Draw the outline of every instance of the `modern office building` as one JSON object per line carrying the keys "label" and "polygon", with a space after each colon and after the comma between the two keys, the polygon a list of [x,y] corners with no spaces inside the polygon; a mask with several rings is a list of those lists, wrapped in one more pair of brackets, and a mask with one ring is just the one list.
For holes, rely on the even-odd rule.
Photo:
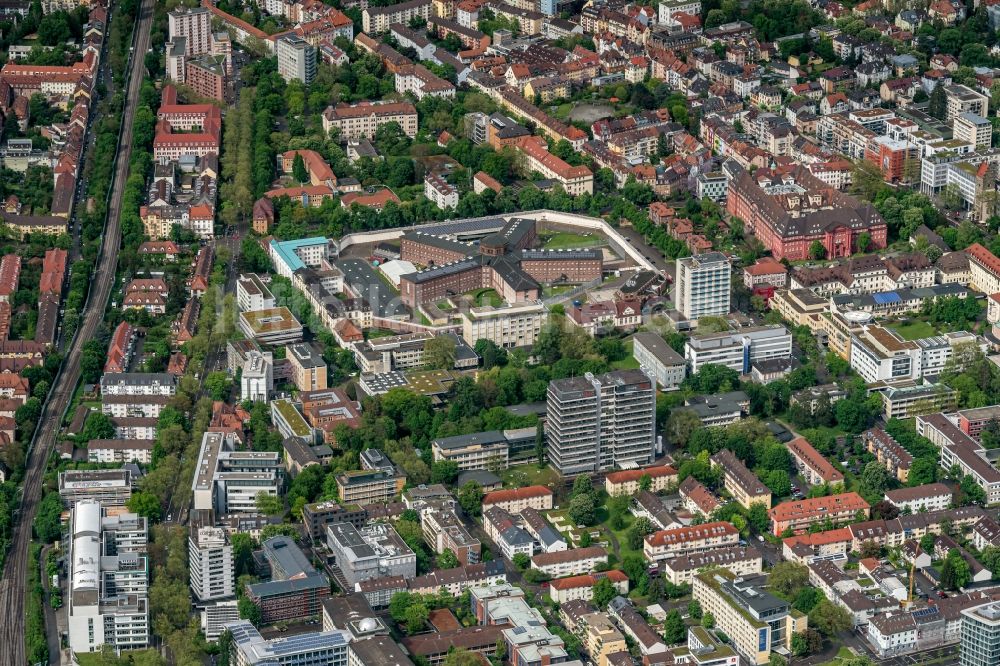
{"label": "modern office building", "polygon": [[763,665],[769,662],[771,651],[779,647],[790,649],[792,637],[796,634],[806,632],[808,620],[805,615],[791,608],[790,604],[766,591],[766,577],[740,577],[728,570],[717,568],[695,575],[693,586],[693,596],[701,605],[705,613],[711,613],[715,620],[716,627],[725,633],[739,653],[752,664]]}
{"label": "modern office building", "polygon": [[208,518],[192,521],[189,537],[189,560],[190,586],[196,602],[204,602],[233,597],[235,593],[235,573],[232,547],[224,530],[211,524],[212,512],[196,512]]}
{"label": "modern office building", "polygon": [[725,315],[730,312],[731,284],[731,264],[724,254],[717,252],[709,253],[680,259],[676,261],[675,300],[676,309],[688,320],[696,320],[702,316]]}
{"label": "modern office building", "polygon": [[695,333],[685,342],[685,355],[691,374],[696,373],[705,365],[710,364],[721,365],[735,370],[741,374],[749,374],[754,364],[776,359],[790,359],[792,354],[792,334],[782,325],[772,326],[754,327],[718,333],[699,334]]}
{"label": "modern office building", "polygon": [[283,473],[280,454],[275,452],[236,450],[236,436],[230,433],[208,431],[204,433],[193,484],[193,510],[213,510],[219,515],[244,512],[256,513],[256,497],[260,493],[277,496],[282,483]]}
{"label": "modern office building", "polygon": [[235,666],[349,666],[349,647],[351,636],[349,632],[340,630],[308,633],[266,640],[249,621],[240,620],[226,625],[233,638],[233,648],[232,655]]}
{"label": "modern office building", "polygon": [[504,433],[499,430],[482,432],[435,439],[431,444],[434,461],[451,461],[456,463],[460,471],[481,470],[496,470],[508,468],[510,446]]}
{"label": "modern office building", "polygon": [[105,643],[117,649],[135,649],[145,647],[149,641],[148,583],[149,577],[148,560],[145,554],[147,539],[147,519],[131,514],[107,514],[99,502],[88,500],[77,503],[70,515],[70,538],[68,558],[70,574],[68,596],[68,628],[70,649],[78,653],[99,651]]}
{"label": "modern office building", "polygon": [[548,388],[546,433],[549,459],[560,473],[567,475],[649,464],[654,456],[655,432],[655,381],[641,370],[622,370],[596,376],[588,372],[585,376],[551,381]]}
{"label": "modern office building", "polygon": [[291,372],[291,378],[296,387],[301,391],[314,391],[328,388],[327,383],[327,365],[325,360],[319,352],[312,344],[305,343],[286,346],[286,356]]}
{"label": "modern office building", "polygon": [[260,609],[262,622],[270,624],[275,622],[320,616],[322,601],[330,596],[330,583],[326,576],[316,570],[291,538],[279,536],[266,540],[263,545],[263,555],[271,570],[271,580],[245,586],[247,595]]}
{"label": "modern office building", "polygon": [[869,383],[883,381],[916,380],[928,375],[939,375],[952,358],[956,347],[973,345],[986,352],[986,341],[975,334],[963,331],[945,333],[941,335],[913,340],[904,340],[896,331],[876,325],[869,325],[852,337],[850,349],[850,366]]}
{"label": "modern office building", "polygon": [[104,506],[124,506],[130,498],[134,484],[132,474],[127,468],[102,470],[69,470],[59,473],[59,492],[64,506],[70,508],[78,502],[89,500],[98,501]]}
{"label": "modern office building", "polygon": [[1000,663],[1000,603],[992,602],[979,606],[962,610],[961,631],[960,666],[990,666]]}
{"label": "modern office building", "polygon": [[316,75],[317,57],[316,47],[294,33],[279,36],[275,41],[275,50],[278,62],[278,71],[286,81],[298,80],[306,85],[310,85]]}
{"label": "modern office building", "polygon": [[251,349],[243,365],[240,378],[241,382],[241,401],[267,402],[273,389],[273,354],[269,352],[263,352]]}
{"label": "modern office building", "polygon": [[686,362],[684,357],[667,344],[665,340],[658,334],[654,332],[638,332],[633,337],[633,356],[640,366],[644,368],[652,375],[663,390],[676,390],[684,380],[686,373]]}
{"label": "modern office building", "polygon": [[327,544],[345,580],[352,588],[360,581],[376,578],[399,576],[409,579],[416,576],[416,556],[390,525],[382,523],[375,523],[358,529],[348,523],[337,523],[327,526]]}
{"label": "modern office building", "polygon": [[406,476],[392,466],[391,470],[382,469],[376,470],[351,470],[335,475],[340,501],[346,504],[354,504],[362,506],[377,503],[384,503],[393,501],[400,495],[406,482]]}

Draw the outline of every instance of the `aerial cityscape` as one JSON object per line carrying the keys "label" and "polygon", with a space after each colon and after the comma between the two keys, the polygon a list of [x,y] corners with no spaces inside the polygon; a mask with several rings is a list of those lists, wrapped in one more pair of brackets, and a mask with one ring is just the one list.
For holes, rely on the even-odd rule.
{"label": "aerial cityscape", "polygon": [[0,0],[0,666],[1000,666],[1000,0]]}

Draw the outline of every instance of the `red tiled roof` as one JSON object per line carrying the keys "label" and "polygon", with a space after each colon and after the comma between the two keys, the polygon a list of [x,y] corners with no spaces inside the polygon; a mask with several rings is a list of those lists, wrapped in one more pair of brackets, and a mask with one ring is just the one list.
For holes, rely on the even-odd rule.
{"label": "red tiled roof", "polygon": [[738,534],[738,530],[731,523],[719,521],[695,526],[690,526],[658,531],[645,538],[651,546],[663,546],[671,544],[695,541],[720,536]]}
{"label": "red tiled roof", "polygon": [[676,469],[670,466],[665,465],[632,470],[626,470],[608,473],[605,478],[613,484],[620,484],[639,480],[646,475],[650,476],[651,478],[676,476],[678,473]]}
{"label": "red tiled roof", "polygon": [[606,578],[615,583],[627,582],[628,578],[622,571],[616,570],[608,570],[610,571],[594,574],[587,574],[562,578],[551,581],[550,586],[552,589],[563,590],[585,587],[593,587],[602,578]]}
{"label": "red tiled roof", "polygon": [[995,276],[1000,276],[1000,258],[998,258],[986,248],[978,243],[974,243],[964,250],[970,259],[974,260],[986,270],[990,272]]}
{"label": "red tiled roof", "polygon": [[781,503],[770,510],[770,517],[776,521],[784,521],[824,516],[849,511],[866,510],[871,507],[861,496],[854,492],[849,492],[841,494]]}
{"label": "red tiled roof", "polygon": [[510,489],[494,491],[485,495],[482,502],[483,507],[498,503],[514,501],[536,497],[552,496],[553,492],[548,488],[538,485],[534,485],[516,489]]}

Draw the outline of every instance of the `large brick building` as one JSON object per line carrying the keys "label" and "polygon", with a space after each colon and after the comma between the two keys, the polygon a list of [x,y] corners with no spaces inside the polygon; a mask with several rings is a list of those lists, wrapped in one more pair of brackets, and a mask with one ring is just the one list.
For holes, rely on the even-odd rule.
{"label": "large brick building", "polygon": [[403,302],[411,307],[483,288],[492,288],[509,303],[538,300],[542,284],[563,283],[584,283],[601,277],[603,268],[602,251],[591,249],[569,250],[550,250],[530,249],[537,236],[534,220],[514,218],[499,231],[482,238],[477,245],[427,233],[415,232],[404,234],[401,240],[401,259],[428,268],[400,277],[400,288]]}
{"label": "large brick building", "polygon": [[867,250],[885,249],[887,242],[887,224],[871,205],[836,190],[814,176],[802,165],[771,169],[759,169],[752,173],[743,169],[730,180],[727,201],[727,212],[745,221],[747,227],[777,259],[801,260],[809,258],[809,250],[813,242],[818,241],[825,247],[827,258],[847,257],[859,251],[859,237],[866,232],[870,238]]}

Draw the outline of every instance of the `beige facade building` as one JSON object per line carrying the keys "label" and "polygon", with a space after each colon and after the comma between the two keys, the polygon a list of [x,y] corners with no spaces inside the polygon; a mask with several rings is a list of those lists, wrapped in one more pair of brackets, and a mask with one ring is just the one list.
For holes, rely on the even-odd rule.
{"label": "beige facade building", "polygon": [[790,604],[766,591],[766,577],[749,578],[739,577],[727,569],[715,569],[700,573],[694,577],[693,596],[701,605],[704,613],[711,613],[715,620],[715,626],[725,633],[739,653],[751,663],[759,665],[768,664],[772,650],[779,647],[790,648],[792,637],[806,631],[808,623],[806,615],[791,608]]}
{"label": "beige facade building", "polygon": [[591,613],[580,618],[584,628],[582,639],[584,648],[596,666],[608,666],[608,655],[628,650],[624,637],[612,623],[605,613]]}
{"label": "beige facade building", "polygon": [[322,114],[324,132],[328,133],[335,128],[339,131],[339,138],[343,140],[359,138],[373,139],[378,128],[391,122],[397,122],[408,137],[412,138],[416,135],[418,123],[417,113],[413,105],[405,102],[376,103],[363,102],[352,105],[343,104],[328,107]]}
{"label": "beige facade building", "polygon": [[488,306],[472,308],[463,314],[463,329],[462,336],[472,346],[480,339],[490,340],[502,348],[513,348],[533,345],[546,318],[546,310],[541,301],[507,304],[498,308]]}

